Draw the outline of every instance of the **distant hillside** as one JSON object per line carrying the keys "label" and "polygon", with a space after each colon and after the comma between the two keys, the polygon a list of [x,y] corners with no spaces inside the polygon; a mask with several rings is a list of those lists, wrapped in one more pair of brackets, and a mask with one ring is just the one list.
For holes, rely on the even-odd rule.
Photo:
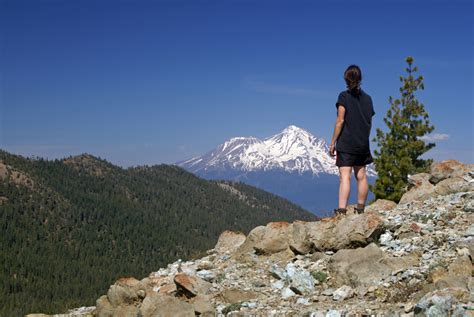
{"label": "distant hillside", "polygon": [[314,215],[284,199],[242,183],[214,181],[206,181],[176,166],[162,165],[123,169],[99,158],[86,154],[61,160],[50,160],[26,158],[0,151],[0,226],[2,230],[0,237],[1,284],[0,295],[0,316],[15,316],[34,311],[48,312],[59,311],[82,304],[93,305],[98,295],[104,293],[110,284],[120,276],[140,276],[176,260],[197,257],[215,244],[220,233],[227,229],[247,233],[256,226],[273,221],[316,220]]}

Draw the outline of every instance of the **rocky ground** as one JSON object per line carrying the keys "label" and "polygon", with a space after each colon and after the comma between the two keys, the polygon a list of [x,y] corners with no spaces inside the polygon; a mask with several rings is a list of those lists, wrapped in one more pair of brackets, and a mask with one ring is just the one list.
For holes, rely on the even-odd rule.
{"label": "rocky ground", "polygon": [[254,228],[247,236],[241,233],[228,231],[222,233],[215,247],[207,252],[207,256],[193,261],[176,261],[141,280],[130,278],[121,278],[96,302],[96,306],[79,308],[62,316],[329,316],[474,316],[474,285],[472,260],[474,256],[474,166],[452,161],[444,161],[432,165],[430,173],[418,174],[410,177],[411,186],[398,205],[392,202],[380,200],[369,206],[364,214],[351,213],[315,222],[274,222]]}

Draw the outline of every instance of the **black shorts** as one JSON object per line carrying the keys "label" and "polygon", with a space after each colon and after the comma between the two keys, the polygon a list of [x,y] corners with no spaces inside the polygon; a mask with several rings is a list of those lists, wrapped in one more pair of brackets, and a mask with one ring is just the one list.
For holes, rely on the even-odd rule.
{"label": "black shorts", "polygon": [[336,166],[340,167],[343,166],[364,166],[369,164],[373,162],[373,159],[370,153],[366,154],[353,154],[349,153],[339,152],[336,151]]}

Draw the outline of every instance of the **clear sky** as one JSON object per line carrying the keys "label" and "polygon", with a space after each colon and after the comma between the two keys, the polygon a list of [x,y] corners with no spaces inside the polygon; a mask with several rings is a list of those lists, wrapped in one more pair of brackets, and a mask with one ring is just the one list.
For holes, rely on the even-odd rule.
{"label": "clear sky", "polygon": [[399,97],[399,76],[404,74],[405,57],[411,54],[425,79],[425,90],[418,94],[436,128],[437,147],[427,155],[436,159],[456,158],[465,162],[474,163],[473,93],[473,0],[421,1],[328,1],[230,1],[225,0],[207,1],[146,1],[0,0],[1,53],[0,66],[0,147],[14,153],[55,158],[87,152],[124,166],[177,162],[207,152],[230,137],[239,136],[269,137],[292,123],[328,140],[331,138],[336,112],[335,103],[338,93],[345,88],[342,75],[348,64],[357,63],[363,70],[363,88],[373,97],[376,114],[372,128],[384,127],[383,119],[389,106],[388,96]]}

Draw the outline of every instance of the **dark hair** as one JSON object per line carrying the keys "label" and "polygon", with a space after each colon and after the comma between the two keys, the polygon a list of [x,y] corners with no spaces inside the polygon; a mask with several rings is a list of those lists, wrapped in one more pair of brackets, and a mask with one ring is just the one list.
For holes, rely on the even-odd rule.
{"label": "dark hair", "polygon": [[362,78],[362,74],[360,68],[356,65],[350,65],[346,70],[344,73],[344,79],[346,83],[348,89],[352,92],[360,92],[360,86]]}

